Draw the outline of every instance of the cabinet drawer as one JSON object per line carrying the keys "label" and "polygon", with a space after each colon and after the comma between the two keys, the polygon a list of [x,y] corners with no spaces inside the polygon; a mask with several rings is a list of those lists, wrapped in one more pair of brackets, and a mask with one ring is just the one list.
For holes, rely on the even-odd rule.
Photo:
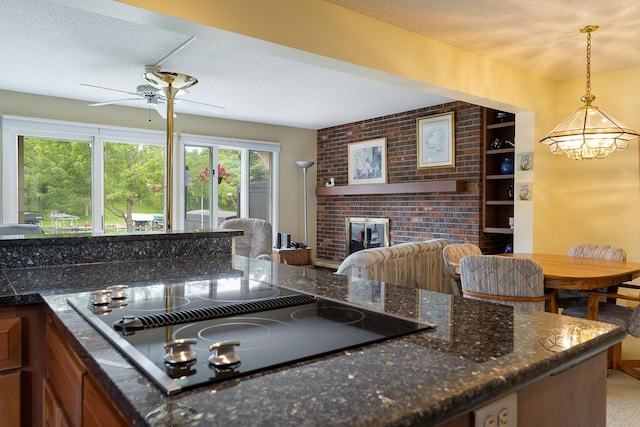
{"label": "cabinet drawer", "polygon": [[53,393],[57,398],[71,424],[79,426],[82,422],[82,401],[84,368],[72,353],[67,348],[57,330],[48,322],[45,335],[45,376],[48,381]]}
{"label": "cabinet drawer", "polygon": [[21,349],[21,318],[15,316],[14,318],[0,319],[0,371],[4,371],[12,369],[20,368],[22,364]]}

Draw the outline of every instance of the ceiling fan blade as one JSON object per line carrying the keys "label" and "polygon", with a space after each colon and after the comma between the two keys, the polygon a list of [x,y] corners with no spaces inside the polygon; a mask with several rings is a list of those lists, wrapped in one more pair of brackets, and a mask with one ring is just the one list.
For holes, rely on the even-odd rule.
{"label": "ceiling fan blade", "polygon": [[213,105],[195,101],[179,98],[175,98],[176,103],[181,103],[186,102],[199,105],[203,107],[206,107],[207,110],[221,114],[225,112],[225,108],[220,106]]}
{"label": "ceiling fan blade", "polygon": [[128,98],[126,99],[122,99],[109,101],[97,103],[89,104],[89,106],[101,106],[114,104],[122,102],[133,101],[139,101],[144,99],[142,98]]}
{"label": "ceiling fan blade", "polygon": [[[154,108],[163,119],[166,119],[167,117],[167,112],[166,107],[163,102],[162,104],[159,103],[154,103],[153,106]],[[176,117],[175,113],[174,115],[174,119]]]}
{"label": "ceiling fan blade", "polygon": [[124,90],[116,89],[105,87],[94,85],[89,84],[85,84],[81,83],[80,85],[83,86],[90,87],[107,90],[119,92],[124,93],[131,95],[139,95],[135,92],[125,91]]}

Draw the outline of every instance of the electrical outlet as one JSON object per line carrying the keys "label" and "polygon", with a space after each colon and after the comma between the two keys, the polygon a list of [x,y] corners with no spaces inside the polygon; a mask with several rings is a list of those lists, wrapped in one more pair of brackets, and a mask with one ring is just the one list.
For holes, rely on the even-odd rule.
{"label": "electrical outlet", "polygon": [[511,393],[480,408],[474,410],[474,427],[517,427],[517,393]]}

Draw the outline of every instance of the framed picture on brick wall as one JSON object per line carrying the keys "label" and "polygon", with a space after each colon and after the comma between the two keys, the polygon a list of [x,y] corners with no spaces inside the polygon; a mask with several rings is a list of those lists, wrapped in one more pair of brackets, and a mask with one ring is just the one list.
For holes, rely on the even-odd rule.
{"label": "framed picture on brick wall", "polygon": [[368,184],[383,184],[387,182],[386,145],[386,138],[380,138],[376,139],[348,144],[348,171],[349,177],[348,181],[349,185]]}
{"label": "framed picture on brick wall", "polygon": [[454,130],[454,112],[440,114],[424,117],[417,119],[417,168],[452,167],[455,165],[455,156],[454,143],[455,139]]}

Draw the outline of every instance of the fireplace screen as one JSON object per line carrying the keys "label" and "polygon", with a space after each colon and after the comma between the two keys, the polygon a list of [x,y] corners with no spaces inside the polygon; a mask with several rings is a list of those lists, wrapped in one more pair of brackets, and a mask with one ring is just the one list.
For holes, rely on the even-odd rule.
{"label": "fireplace screen", "polygon": [[389,219],[385,218],[353,218],[346,218],[346,242],[347,256],[352,253],[363,249],[379,247],[386,247],[390,245]]}

